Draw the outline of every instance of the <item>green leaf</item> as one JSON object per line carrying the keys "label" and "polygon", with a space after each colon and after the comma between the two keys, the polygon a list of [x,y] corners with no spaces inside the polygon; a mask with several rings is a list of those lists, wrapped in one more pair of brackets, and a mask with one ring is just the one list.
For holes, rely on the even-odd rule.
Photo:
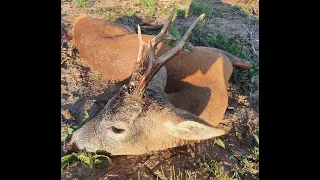
{"label": "green leaf", "polygon": [[79,153],[77,157],[80,161],[88,165],[90,165],[90,159],[87,155],[86,153],[82,152],[83,153]]}
{"label": "green leaf", "polygon": [[62,157],[61,158],[61,167],[62,169],[68,165],[76,163],[74,162],[77,161],[77,154],[75,153],[71,153],[73,154],[66,155]]}
{"label": "green leaf", "polygon": [[111,159],[107,156],[103,155],[96,155],[92,156],[94,167],[97,168],[101,169],[109,167],[111,163]]}
{"label": "green leaf", "polygon": [[249,166],[250,164],[250,162],[246,159],[248,158],[243,158],[242,160],[243,164]]}
{"label": "green leaf", "polygon": [[92,153],[90,152],[88,152],[89,160],[89,166],[92,170],[94,164],[93,163]]}
{"label": "green leaf", "polygon": [[84,111],[84,117],[85,119],[89,118],[88,112],[86,111]]}
{"label": "green leaf", "polygon": [[257,143],[259,144],[259,137],[255,134],[253,134],[254,137]]}
{"label": "green leaf", "polygon": [[181,39],[181,35],[178,28],[174,26],[170,26],[169,33],[170,31],[170,35],[171,34],[176,38],[176,42],[180,40]]}
{"label": "green leaf", "polygon": [[64,133],[62,134],[61,135],[61,140],[63,143],[68,135],[68,133]]}
{"label": "green leaf", "polygon": [[184,46],[183,50],[187,52],[190,52],[191,50],[191,48],[187,42]]}
{"label": "green leaf", "polygon": [[225,149],[225,146],[223,142],[218,138],[216,138],[216,142],[217,144]]}
{"label": "green leaf", "polygon": [[67,130],[68,132],[68,134],[72,134],[74,130],[75,129],[73,129],[69,127]]}

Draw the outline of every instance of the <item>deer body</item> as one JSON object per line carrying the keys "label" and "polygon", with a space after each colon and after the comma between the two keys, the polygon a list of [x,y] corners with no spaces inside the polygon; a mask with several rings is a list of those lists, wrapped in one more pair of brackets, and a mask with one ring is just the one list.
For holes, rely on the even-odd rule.
{"label": "deer body", "polygon": [[228,81],[232,72],[232,64],[226,56],[218,49],[202,47],[193,47],[190,53],[180,52],[190,35],[192,30],[203,16],[199,17],[190,27],[186,34],[173,49],[160,42],[167,37],[168,28],[173,16],[172,12],[165,26],[158,36],[141,35],[140,28],[137,35],[124,26],[107,23],[101,20],[84,17],[79,18],[74,25],[73,32],[73,38],[81,56],[89,65],[98,71],[104,76],[126,82],[131,77],[129,84],[112,98],[108,102],[100,113],[66,139],[65,146],[65,151],[75,151],[84,150],[94,152],[100,150],[107,151],[114,155],[124,155],[131,154],[136,155],[178,146],[190,141],[207,139],[225,134],[223,130],[215,128],[222,119],[228,103],[228,95],[227,91]]}
{"label": "deer body", "polygon": [[[232,73],[233,68],[230,61],[221,50],[215,48],[201,47],[192,47],[190,52],[182,52],[175,56],[165,65],[168,71],[167,90],[171,93],[168,94],[169,100],[174,106],[188,111],[204,119],[213,126],[217,126],[223,118],[228,102],[228,95],[227,93],[228,81]],[[139,47],[137,46],[138,42],[138,35],[129,30],[126,26],[109,23],[102,20],[84,16],[77,19],[73,28],[73,35],[76,46],[85,62],[99,72],[105,77],[122,81],[129,78],[134,67],[134,63]],[[164,43],[159,43],[155,53],[161,55],[172,48]],[[151,40],[155,36],[149,35],[141,35],[144,42]],[[215,89],[215,91],[210,90]]]}

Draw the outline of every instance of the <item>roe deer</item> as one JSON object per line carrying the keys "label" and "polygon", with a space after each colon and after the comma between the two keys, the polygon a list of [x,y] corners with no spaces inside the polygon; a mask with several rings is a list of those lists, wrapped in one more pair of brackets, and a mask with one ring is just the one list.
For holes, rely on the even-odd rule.
{"label": "roe deer", "polygon": [[[185,144],[193,140],[203,140],[223,135],[226,132],[216,127],[223,118],[228,102],[228,82],[233,69],[232,65],[244,68],[251,68],[250,63],[242,61],[222,50],[204,47],[192,47],[190,53],[180,52],[186,42],[199,21],[203,18],[204,14],[198,17],[189,28],[178,44],[171,48],[160,41],[173,39],[167,32],[175,11],[173,11],[170,15],[163,28],[157,36],[143,35],[138,25],[138,34],[133,33],[130,29],[125,26],[106,22],[102,20],[86,17],[79,17],[73,26],[73,36],[76,46],[85,62],[106,77],[126,82],[130,76],[130,81],[120,89],[118,93],[112,97],[98,115],[88,122],[66,139],[64,147],[65,151],[76,151],[85,150],[91,152],[106,151],[114,155],[138,155],[174,147]],[[165,93],[165,88],[167,88],[170,93]],[[136,63],[133,61],[137,57]]]}

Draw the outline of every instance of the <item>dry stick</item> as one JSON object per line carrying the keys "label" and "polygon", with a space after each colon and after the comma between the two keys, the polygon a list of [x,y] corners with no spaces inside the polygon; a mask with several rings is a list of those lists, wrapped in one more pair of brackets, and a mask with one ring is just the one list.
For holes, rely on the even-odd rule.
{"label": "dry stick", "polygon": [[140,26],[141,29],[155,30],[159,30],[160,29],[165,25],[161,24],[160,25],[156,25],[146,26]]}
{"label": "dry stick", "polygon": [[101,180],[102,180],[103,177],[103,180],[106,176],[109,180],[109,177],[120,177],[120,175],[116,174],[108,174],[108,173],[104,175],[100,178],[98,179]]}
{"label": "dry stick", "polygon": [[[249,43],[251,46],[252,51],[253,49],[254,55],[258,56],[257,55],[257,54],[254,46],[252,41],[253,39],[252,34],[253,36],[253,32],[251,31],[250,33],[249,29],[244,25],[246,24],[242,24],[248,32],[250,37],[250,42]],[[253,29],[255,27],[254,25]]]}
{"label": "dry stick", "polygon": [[94,171],[93,174],[90,176],[88,180],[90,180],[92,178],[95,173]]}
{"label": "dry stick", "polygon": [[255,31],[256,27],[256,25],[254,25],[250,34],[250,44],[252,45],[252,49],[255,55],[257,56],[257,54],[255,48],[253,44],[253,39],[254,41],[253,35]]}

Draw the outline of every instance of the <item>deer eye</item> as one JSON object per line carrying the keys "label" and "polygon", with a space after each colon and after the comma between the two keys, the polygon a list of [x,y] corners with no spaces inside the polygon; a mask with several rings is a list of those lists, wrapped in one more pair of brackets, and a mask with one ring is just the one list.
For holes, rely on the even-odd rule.
{"label": "deer eye", "polygon": [[126,130],[118,128],[117,128],[113,126],[112,125],[111,129],[114,133],[119,134],[124,132]]}

